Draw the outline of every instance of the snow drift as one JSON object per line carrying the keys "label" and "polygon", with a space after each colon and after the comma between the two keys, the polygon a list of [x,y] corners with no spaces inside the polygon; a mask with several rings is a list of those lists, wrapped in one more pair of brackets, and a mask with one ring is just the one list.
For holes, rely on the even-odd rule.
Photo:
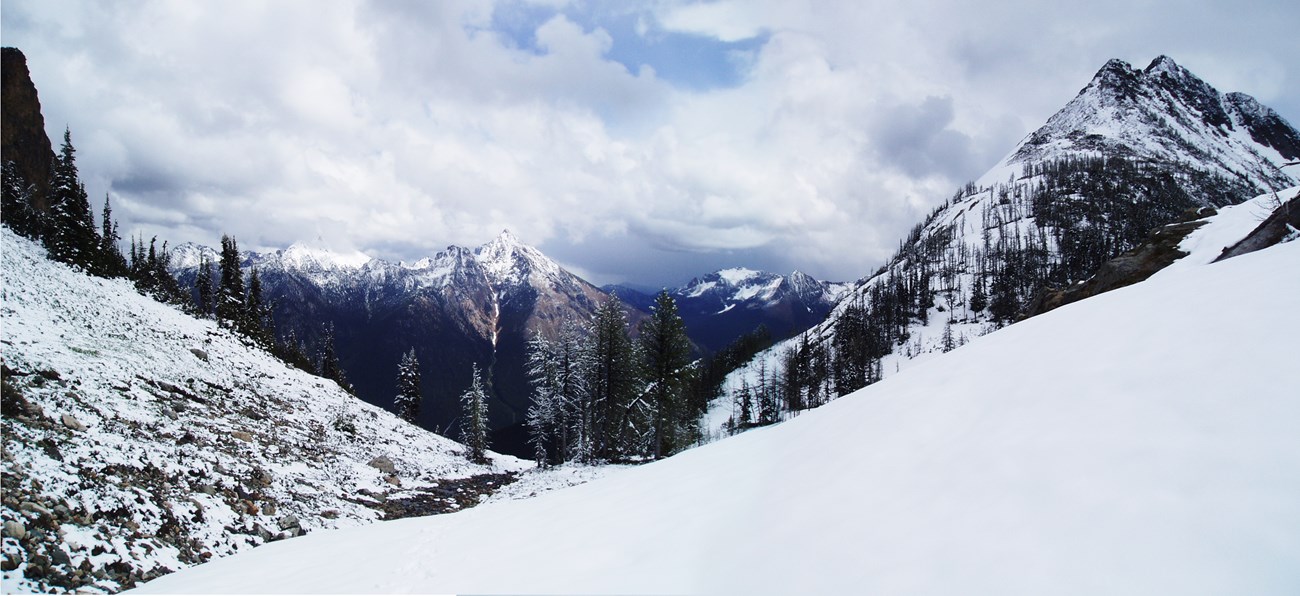
{"label": "snow drift", "polygon": [[778,426],[752,431],[665,460],[526,501],[495,503],[455,514],[311,534],[172,574],[143,586],[140,592],[921,593],[1293,594],[1300,583],[1300,402],[1293,375],[1295,338],[1300,336],[1300,243],[1289,243],[1213,265],[1187,266],[1000,330]]}

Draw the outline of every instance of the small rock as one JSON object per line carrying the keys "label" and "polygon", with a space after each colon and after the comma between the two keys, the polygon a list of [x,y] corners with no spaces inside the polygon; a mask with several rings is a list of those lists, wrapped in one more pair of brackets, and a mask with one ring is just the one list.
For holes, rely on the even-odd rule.
{"label": "small rock", "polygon": [[387,483],[394,486],[399,487],[401,486],[401,482],[399,478],[392,474],[388,474],[383,477],[383,480]]}
{"label": "small rock", "polygon": [[15,553],[4,553],[3,560],[0,560],[0,571],[4,571],[7,572],[16,570],[21,563],[20,557]]}
{"label": "small rock", "polygon": [[71,566],[71,561],[69,556],[59,545],[51,545],[49,549],[50,556],[53,564],[61,566]]}
{"label": "small rock", "polygon": [[265,515],[272,516],[276,515],[276,507],[275,503],[271,501],[266,501],[262,506],[262,511]]}
{"label": "small rock", "polygon": [[27,534],[25,526],[21,522],[14,520],[7,520],[3,522],[3,535],[20,540],[24,538]]}
{"label": "small rock", "polygon": [[36,513],[45,516],[49,516],[52,514],[48,509],[41,505],[31,501],[24,501],[19,507],[21,510]]}
{"label": "small rock", "polygon": [[273,539],[273,534],[259,523],[254,523],[254,529],[255,533],[265,542],[269,542]]}
{"label": "small rock", "polygon": [[232,437],[246,442],[253,442],[253,438],[251,434],[245,431],[234,431],[230,433]]}
{"label": "small rock", "polygon": [[322,511],[321,516],[327,519],[335,519],[340,516],[340,512],[334,509],[330,509]]}
{"label": "small rock", "polygon": [[87,427],[79,421],[79,420],[70,414],[62,414],[61,420],[64,426],[74,431],[84,431]]}
{"label": "small rock", "polygon": [[209,361],[209,357],[208,353],[204,350],[197,348],[190,348],[191,353],[202,361],[207,362]]}
{"label": "small rock", "polygon": [[172,420],[178,420],[178,414],[172,408],[168,407],[162,407],[162,414],[168,418]]}
{"label": "small rock", "polygon": [[388,474],[395,474],[396,471],[395,466],[391,459],[385,455],[382,455],[371,460],[368,465]]}
{"label": "small rock", "polygon": [[281,530],[288,530],[300,527],[300,523],[297,517],[293,515],[286,515],[279,520],[279,526]]}

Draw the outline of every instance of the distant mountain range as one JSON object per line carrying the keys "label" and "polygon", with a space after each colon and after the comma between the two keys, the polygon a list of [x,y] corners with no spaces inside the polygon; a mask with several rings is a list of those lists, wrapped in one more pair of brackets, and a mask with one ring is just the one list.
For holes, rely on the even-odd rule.
{"label": "distant mountain range", "polygon": [[[786,276],[741,268],[729,268],[695,278],[683,286],[666,290],[675,300],[691,338],[702,351],[710,353],[720,350],[742,335],[763,325],[778,339],[790,336],[822,321],[840,296],[850,288],[850,284],[821,281],[798,271]],[[646,311],[654,298],[653,294],[626,286],[610,285],[601,289],[615,294],[626,303]]]}
{"label": "distant mountain range", "polygon": [[[606,294],[506,231],[477,249],[452,246],[430,258],[397,263],[297,243],[283,250],[244,253],[242,268],[258,271],[282,338],[291,331],[311,348],[318,342],[325,323],[334,325],[339,360],[360,397],[380,407],[390,407],[396,392],[396,370],[402,354],[414,347],[420,363],[425,400],[420,423],[430,429],[452,429],[460,410],[458,397],[470,383],[471,366],[476,363],[485,372],[491,397],[490,414],[498,450],[523,455],[530,455],[520,426],[532,401],[525,373],[526,343],[535,332],[553,338],[566,320],[587,321]],[[688,333],[702,354],[717,350],[760,325],[766,325],[777,338],[797,333],[822,320],[845,285],[822,282],[797,272],[788,277],[733,268],[704,276],[671,292],[678,302]],[[185,243],[172,251],[172,269],[182,284],[192,286],[203,255],[215,263],[219,259],[215,248]],[[625,304],[632,327],[645,317],[651,296],[624,288],[614,291]]]}

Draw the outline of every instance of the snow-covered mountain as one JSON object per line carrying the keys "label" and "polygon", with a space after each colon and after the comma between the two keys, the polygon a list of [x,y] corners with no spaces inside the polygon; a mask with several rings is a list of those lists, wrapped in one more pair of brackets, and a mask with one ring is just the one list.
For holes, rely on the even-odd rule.
{"label": "snow-covered mountain", "polygon": [[[826,320],[806,333],[781,344],[733,376],[729,388],[738,389],[741,379],[756,380],[758,363],[775,372],[797,365],[800,374],[783,378],[787,406],[796,409],[820,403],[899,371],[915,358],[946,351],[1012,321],[1047,288],[1070,286],[1090,277],[1103,263],[1141,244],[1153,230],[1184,217],[1194,219],[1221,207],[1300,183],[1296,173],[1281,169],[1287,161],[1300,158],[1300,134],[1276,113],[1241,93],[1222,94],[1163,55],[1142,71],[1116,60],[1107,63],[1084,89],[1041,128],[1025,138],[1003,161],[940,205],[911,231],[899,250],[886,264],[847,292]],[[733,410],[726,396],[713,409]]]}
{"label": "snow-covered mountain", "polygon": [[[299,244],[283,250],[245,254],[242,267],[258,271],[268,298],[273,302],[277,328],[282,337],[290,331],[310,344],[318,339],[326,322],[333,323],[340,360],[359,396],[380,407],[391,407],[400,356],[414,347],[420,362],[426,400],[421,422],[427,428],[446,428],[459,414],[458,396],[469,386],[472,363],[485,370],[491,395],[490,414],[495,429],[512,427],[523,421],[529,404],[524,368],[526,340],[536,331],[552,336],[567,319],[587,321],[605,294],[504,230],[497,238],[475,249],[451,246],[433,256],[408,263],[394,263],[356,253],[340,253]],[[215,262],[214,249],[190,244],[177,247],[172,256],[173,269],[182,283],[192,284],[203,253]],[[503,438],[497,445],[506,450],[526,454],[524,446]]]}
{"label": "snow-covered mountain", "polygon": [[[282,538],[318,530],[354,526],[381,519],[448,510],[478,502],[476,494],[505,481],[494,474],[525,468],[529,463],[499,455],[489,467],[469,463],[460,444],[420,429],[341,391],[335,384],[291,368],[210,321],[198,320],[140,295],[129,281],[92,278],[46,259],[43,247],[3,229],[3,308],[0,312],[0,341],[3,345],[3,561],[3,591],[115,591],[168,572]],[[310,263],[325,265],[318,254]],[[290,249],[288,259],[303,256]]]}
{"label": "snow-covered mountain", "polygon": [[1300,409],[1292,376],[1294,338],[1300,335],[1300,241],[1204,265],[1252,225],[1248,218],[1219,218],[1196,231],[1184,245],[1196,262],[1162,272],[1148,281],[1070,305],[1006,328],[777,426],[752,431],[576,487],[521,501],[488,504],[465,512],[306,536],[183,571],[143,586],[139,593],[412,592],[424,593],[1047,594],[1291,594],[1297,585],[1296,536],[1300,535],[1300,452],[1295,448]]}
{"label": "snow-covered mountain", "polygon": [[[775,337],[785,337],[802,331],[822,321],[841,295],[850,288],[850,284],[821,281],[799,271],[786,276],[742,268],[728,268],[694,278],[682,286],[666,290],[677,304],[692,341],[706,352],[713,353],[725,347],[737,338],[763,324]],[[617,294],[621,299],[642,310],[648,310],[655,296],[624,286],[605,286],[604,290]]]}
{"label": "snow-covered mountain", "polygon": [[1018,175],[1024,164],[1048,161],[1070,153],[1092,153],[1169,163],[1181,163],[1255,186],[1257,192],[1294,185],[1296,178],[1281,171],[1279,165],[1300,158],[1300,134],[1274,111],[1243,93],[1221,93],[1166,56],[1160,56],[1142,71],[1118,60],[1110,60],[1078,95],[1044,125],[1021,142],[1002,163],[979,182],[987,186],[1005,179],[1000,173],[1008,168]]}

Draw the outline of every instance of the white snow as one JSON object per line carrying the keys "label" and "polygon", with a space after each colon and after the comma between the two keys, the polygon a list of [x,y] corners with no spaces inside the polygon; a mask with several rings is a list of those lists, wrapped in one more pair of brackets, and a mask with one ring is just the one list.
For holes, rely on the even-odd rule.
{"label": "white snow", "polygon": [[1300,186],[1279,191],[1276,195],[1265,194],[1240,204],[1219,209],[1217,214],[1207,219],[1207,223],[1191,233],[1180,243],[1179,248],[1189,254],[1154,275],[1158,276],[1191,267],[1207,264],[1219,257],[1223,250],[1241,240],[1259,225],[1281,204],[1300,194]]}
{"label": "white snow", "polygon": [[460,513],[316,533],[185,570],[147,584],[139,592],[352,592],[1056,594],[1295,594],[1300,579],[1300,398],[1294,377],[1294,344],[1300,333],[1300,243],[1290,243],[1211,265],[1190,267],[1067,306],[985,336],[781,425],[749,432],[590,483],[525,500],[493,503]]}

